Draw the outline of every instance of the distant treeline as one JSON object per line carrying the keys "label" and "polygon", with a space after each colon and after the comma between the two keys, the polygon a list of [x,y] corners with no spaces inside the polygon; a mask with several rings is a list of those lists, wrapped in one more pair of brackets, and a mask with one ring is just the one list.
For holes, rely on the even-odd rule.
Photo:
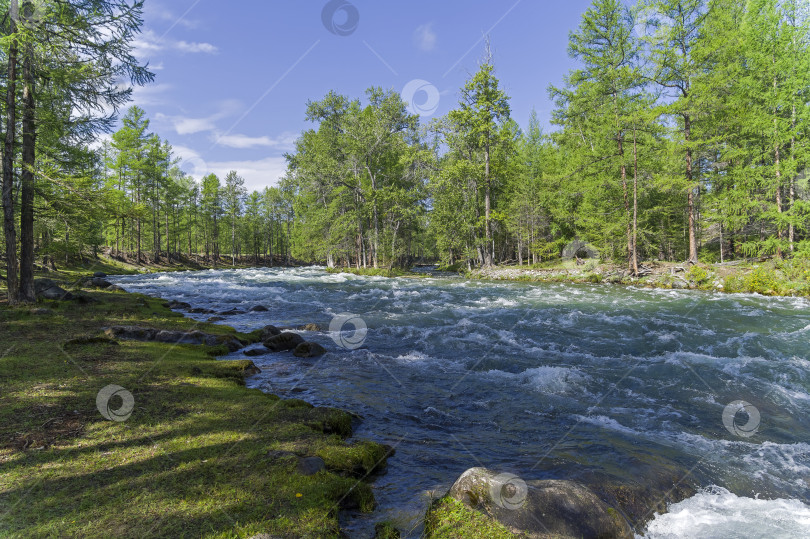
{"label": "distant treeline", "polygon": [[[810,157],[810,7],[805,0],[643,0],[631,8],[618,0],[596,0],[570,35],[568,50],[579,66],[548,91],[555,105],[552,132],[544,134],[534,113],[524,131],[511,116],[509,99],[495,74],[496,65],[488,52],[461,90],[458,105],[444,117],[422,122],[396,92],[372,86],[362,100],[333,92],[307,105],[306,119],[314,126],[301,134],[289,156],[287,173],[277,186],[248,194],[237,170],[220,179],[212,173],[197,181],[181,170],[168,142],[151,132],[143,110],[131,107],[109,143],[90,151],[91,136],[111,121],[77,122],[82,100],[126,99],[129,94],[81,94],[57,84],[74,79],[53,75],[71,64],[35,63],[41,85],[32,84],[39,121],[34,160],[25,136],[28,101],[6,102],[6,131],[21,122],[22,145],[13,138],[3,159],[5,224],[6,257],[16,268],[17,253],[62,259],[103,248],[132,260],[152,261],[180,256],[273,257],[360,267],[406,266],[420,259],[475,266],[505,263],[536,263],[559,257],[572,241],[597,249],[602,257],[626,263],[632,272],[643,259],[714,261],[756,256],[810,256],[807,168]],[[21,49],[35,55],[46,45],[28,46],[40,31],[56,32],[71,20],[40,14],[35,25],[7,28],[3,62],[18,67]],[[121,42],[118,77],[128,73],[135,83],[149,82],[151,74],[140,69]],[[18,251],[16,236],[8,235],[15,222],[27,233]],[[127,23],[140,25],[138,9]],[[527,56],[542,58],[542,51],[526,51]]]}

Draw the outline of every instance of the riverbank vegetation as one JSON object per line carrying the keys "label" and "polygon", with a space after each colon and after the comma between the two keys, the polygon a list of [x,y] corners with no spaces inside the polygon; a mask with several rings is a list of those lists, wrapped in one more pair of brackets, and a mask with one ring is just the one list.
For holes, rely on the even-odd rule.
{"label": "riverbank vegetation", "polygon": [[[488,52],[459,93],[458,105],[444,117],[429,119],[411,113],[399,93],[371,86],[363,99],[332,92],[307,104],[306,117],[314,126],[299,136],[280,184],[248,193],[238,172],[194,178],[182,171],[169,142],[149,130],[149,120],[137,106],[128,110],[109,142],[91,147],[92,136],[112,124],[114,116],[76,112],[118,109],[130,94],[109,82],[125,74],[134,85],[150,82],[152,75],[130,56],[126,37],[140,27],[140,7],[99,1],[102,11],[89,11],[85,3],[44,3],[33,18],[7,17],[2,52],[13,76],[4,81],[7,150],[4,154],[4,260],[13,300],[32,300],[31,279],[35,258],[47,267],[67,263],[87,253],[105,252],[127,263],[169,263],[182,256],[208,263],[249,258],[277,263],[297,261],[356,268],[407,267],[415,261],[433,261],[470,270],[497,265],[524,265],[583,258],[617,263],[639,277],[646,261],[714,263],[761,257],[777,260],[810,258],[807,169],[809,154],[810,19],[806,3],[799,0],[641,0],[629,8],[616,0],[595,0],[569,38],[568,50],[578,67],[547,89],[555,104],[551,132],[543,132],[535,114],[524,129],[511,114],[508,93],[497,76],[497,62]],[[76,36],[40,44],[38,37],[62,32],[79,22],[88,45],[98,46],[100,73],[84,73],[73,62]],[[118,24],[119,34],[95,29]],[[30,98],[17,99],[17,83]]]}
{"label": "riverbank vegetation", "polygon": [[[80,299],[72,301],[41,301],[36,308],[3,306],[0,313],[3,336],[0,407],[0,536],[160,536],[243,537],[263,533],[285,536],[292,530],[309,537],[339,537],[338,510],[369,511],[375,502],[370,487],[363,479],[384,463],[387,449],[373,442],[345,443],[353,417],[344,411],[315,407],[296,399],[286,399],[243,387],[244,370],[253,366],[249,360],[216,361],[223,348],[106,339],[101,328],[112,325],[140,326],[171,330],[197,330],[216,335],[232,335],[249,343],[255,336],[236,333],[226,326],[198,323],[166,308],[162,299],[111,291],[71,288]],[[133,414],[124,422],[104,420],[97,407],[97,393],[110,383],[126,388],[134,398]],[[301,472],[300,460],[309,457],[320,457],[327,468],[311,476]],[[69,288],[79,274],[74,270],[48,274]]]}

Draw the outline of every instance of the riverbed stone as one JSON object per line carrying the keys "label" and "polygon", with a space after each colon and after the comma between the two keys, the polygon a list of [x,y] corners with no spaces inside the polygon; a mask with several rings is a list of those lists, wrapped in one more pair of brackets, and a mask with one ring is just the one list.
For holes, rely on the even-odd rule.
{"label": "riverbed stone", "polygon": [[272,336],[263,340],[263,345],[273,352],[277,352],[291,350],[295,349],[300,344],[304,342],[304,339],[296,333],[287,332],[283,332],[278,335]]}
{"label": "riverbed stone", "polygon": [[265,325],[261,330],[261,340],[263,341],[271,337],[276,336],[281,334],[281,330],[275,326],[271,325]]}
{"label": "riverbed stone", "polygon": [[319,357],[328,352],[324,347],[317,343],[311,342],[303,342],[296,346],[293,353],[296,357],[303,358],[310,358]]}
{"label": "riverbed stone", "polygon": [[512,474],[498,474],[485,468],[471,468],[462,474],[448,492],[449,496],[501,523],[515,533],[528,538],[563,537],[595,537],[607,539],[632,539],[634,535],[630,526],[619,511],[607,504],[586,487],[576,482],[564,480],[544,480],[524,481]]}
{"label": "riverbed stone", "polygon": [[265,306],[263,305],[255,305],[257,306],[253,306],[250,310],[250,312],[266,312],[270,310]]}

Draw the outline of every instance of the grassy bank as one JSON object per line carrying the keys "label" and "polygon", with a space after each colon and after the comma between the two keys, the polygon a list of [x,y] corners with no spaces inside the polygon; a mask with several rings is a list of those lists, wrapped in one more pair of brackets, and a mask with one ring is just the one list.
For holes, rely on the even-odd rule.
{"label": "grassy bank", "polygon": [[[243,380],[250,361],[216,361],[225,348],[129,341],[109,342],[97,338],[105,325],[131,325],[235,335],[244,342],[256,341],[257,335],[239,334],[224,325],[199,324],[167,309],[161,300],[136,294],[86,290],[81,301],[42,301],[35,306],[12,308],[0,303],[0,528],[0,537],[144,537],[148,536],[197,537],[249,537],[262,531],[279,537],[339,537],[338,512],[342,509],[370,511],[374,503],[371,488],[363,479],[384,462],[386,449],[375,443],[346,444],[353,419],[348,413],[245,389]],[[100,390],[111,383],[130,391],[135,403],[131,416],[122,422],[104,420],[95,401]],[[117,270],[109,263],[93,263],[91,268],[76,268],[46,275],[69,283],[90,271]],[[299,472],[301,457],[321,456],[327,468],[311,476]],[[114,409],[122,403],[115,396],[109,405]]]}

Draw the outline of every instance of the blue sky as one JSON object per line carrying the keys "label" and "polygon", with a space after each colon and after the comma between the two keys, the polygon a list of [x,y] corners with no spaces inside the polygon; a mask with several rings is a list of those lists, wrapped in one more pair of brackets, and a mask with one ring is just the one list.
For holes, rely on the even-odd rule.
{"label": "blue sky", "polygon": [[512,117],[524,128],[533,107],[547,126],[551,107],[547,94],[549,84],[562,84],[563,77],[574,65],[566,53],[568,32],[575,29],[591,1],[489,0],[392,2],[381,0],[270,0],[264,1],[146,0],[144,31],[136,43],[137,56],[150,64],[156,74],[156,83],[136,90],[133,103],[145,109],[152,122],[150,128],[173,145],[178,156],[184,159],[183,169],[198,178],[211,171],[223,177],[230,168],[238,171],[252,190],[275,184],[285,168],[283,153],[291,150],[296,135],[311,125],[304,121],[306,101],[320,99],[331,89],[351,97],[362,97],[366,88],[373,85],[413,94],[414,107],[426,118],[443,115],[456,106],[461,85],[476,69],[484,51],[483,36],[490,33],[497,75],[511,99]]}

